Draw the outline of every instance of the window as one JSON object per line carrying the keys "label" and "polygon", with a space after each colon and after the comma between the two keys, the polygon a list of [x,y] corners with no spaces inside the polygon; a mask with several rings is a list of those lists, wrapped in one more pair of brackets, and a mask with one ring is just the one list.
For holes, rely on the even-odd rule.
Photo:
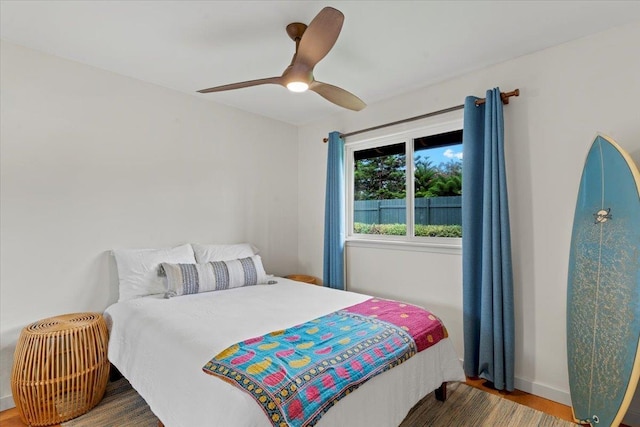
{"label": "window", "polygon": [[354,166],[353,171],[354,194],[353,209],[353,232],[358,234],[406,235],[406,208],[405,204],[406,194],[406,142],[353,151]]}
{"label": "window", "polygon": [[462,173],[462,124],[461,119],[436,126],[411,130],[399,134],[352,142],[346,144],[348,231],[349,239],[408,241],[428,243],[462,236],[461,217]]}

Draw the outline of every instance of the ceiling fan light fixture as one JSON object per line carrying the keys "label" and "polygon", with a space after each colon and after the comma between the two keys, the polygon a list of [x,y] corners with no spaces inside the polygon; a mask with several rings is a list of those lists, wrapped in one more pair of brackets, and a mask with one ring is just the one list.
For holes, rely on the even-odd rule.
{"label": "ceiling fan light fixture", "polygon": [[287,83],[286,88],[293,92],[305,92],[309,87],[308,83],[297,81],[294,81]]}

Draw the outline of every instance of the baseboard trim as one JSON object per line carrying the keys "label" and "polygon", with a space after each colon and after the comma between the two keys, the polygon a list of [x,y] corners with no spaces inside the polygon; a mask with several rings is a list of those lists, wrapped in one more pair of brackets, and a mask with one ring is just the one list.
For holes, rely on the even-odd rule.
{"label": "baseboard trim", "polygon": [[522,391],[541,397],[566,405],[571,407],[571,399],[569,393],[544,384],[536,383],[532,381],[515,377],[514,382],[515,388]]}
{"label": "baseboard trim", "polygon": [[8,395],[0,398],[0,412],[5,410],[10,409],[15,407],[15,405],[12,395]]}

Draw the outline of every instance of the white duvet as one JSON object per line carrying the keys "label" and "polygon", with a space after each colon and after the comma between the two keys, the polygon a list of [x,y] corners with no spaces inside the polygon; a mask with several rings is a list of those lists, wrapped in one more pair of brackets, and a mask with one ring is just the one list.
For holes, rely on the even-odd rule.
{"label": "white duvet", "polygon": [[[318,287],[277,277],[278,284],[253,286],[165,299],[158,295],[115,303],[104,312],[110,328],[109,358],[145,400],[152,410],[167,427],[196,427],[219,426],[229,427],[270,426],[270,422],[257,403],[245,392],[202,371],[204,364],[225,348],[237,342],[298,324],[366,300],[370,296]],[[445,381],[463,381],[464,376],[459,360],[449,339],[444,339],[437,344],[419,353],[404,363],[373,378],[342,399],[319,420],[318,426],[376,426],[387,427],[399,425],[414,404]]]}

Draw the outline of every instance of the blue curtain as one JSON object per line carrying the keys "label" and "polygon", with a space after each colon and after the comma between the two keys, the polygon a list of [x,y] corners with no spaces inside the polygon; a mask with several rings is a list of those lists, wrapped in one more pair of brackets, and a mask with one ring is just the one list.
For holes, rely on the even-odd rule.
{"label": "blue curtain", "polygon": [[344,143],[339,132],[330,132],[328,140],[328,150],[325,213],[324,248],[323,281],[324,286],[344,290],[344,257],[345,223],[344,176]]}
{"label": "blue curtain", "polygon": [[475,106],[476,97],[467,97],[465,101],[463,139],[463,194],[462,198],[463,250],[463,315],[464,337],[464,369],[467,376],[480,377],[492,382],[496,389],[510,391],[514,390],[514,329],[513,284],[509,219],[504,154],[504,132],[503,113],[500,90],[497,88],[486,92],[486,104]]}

